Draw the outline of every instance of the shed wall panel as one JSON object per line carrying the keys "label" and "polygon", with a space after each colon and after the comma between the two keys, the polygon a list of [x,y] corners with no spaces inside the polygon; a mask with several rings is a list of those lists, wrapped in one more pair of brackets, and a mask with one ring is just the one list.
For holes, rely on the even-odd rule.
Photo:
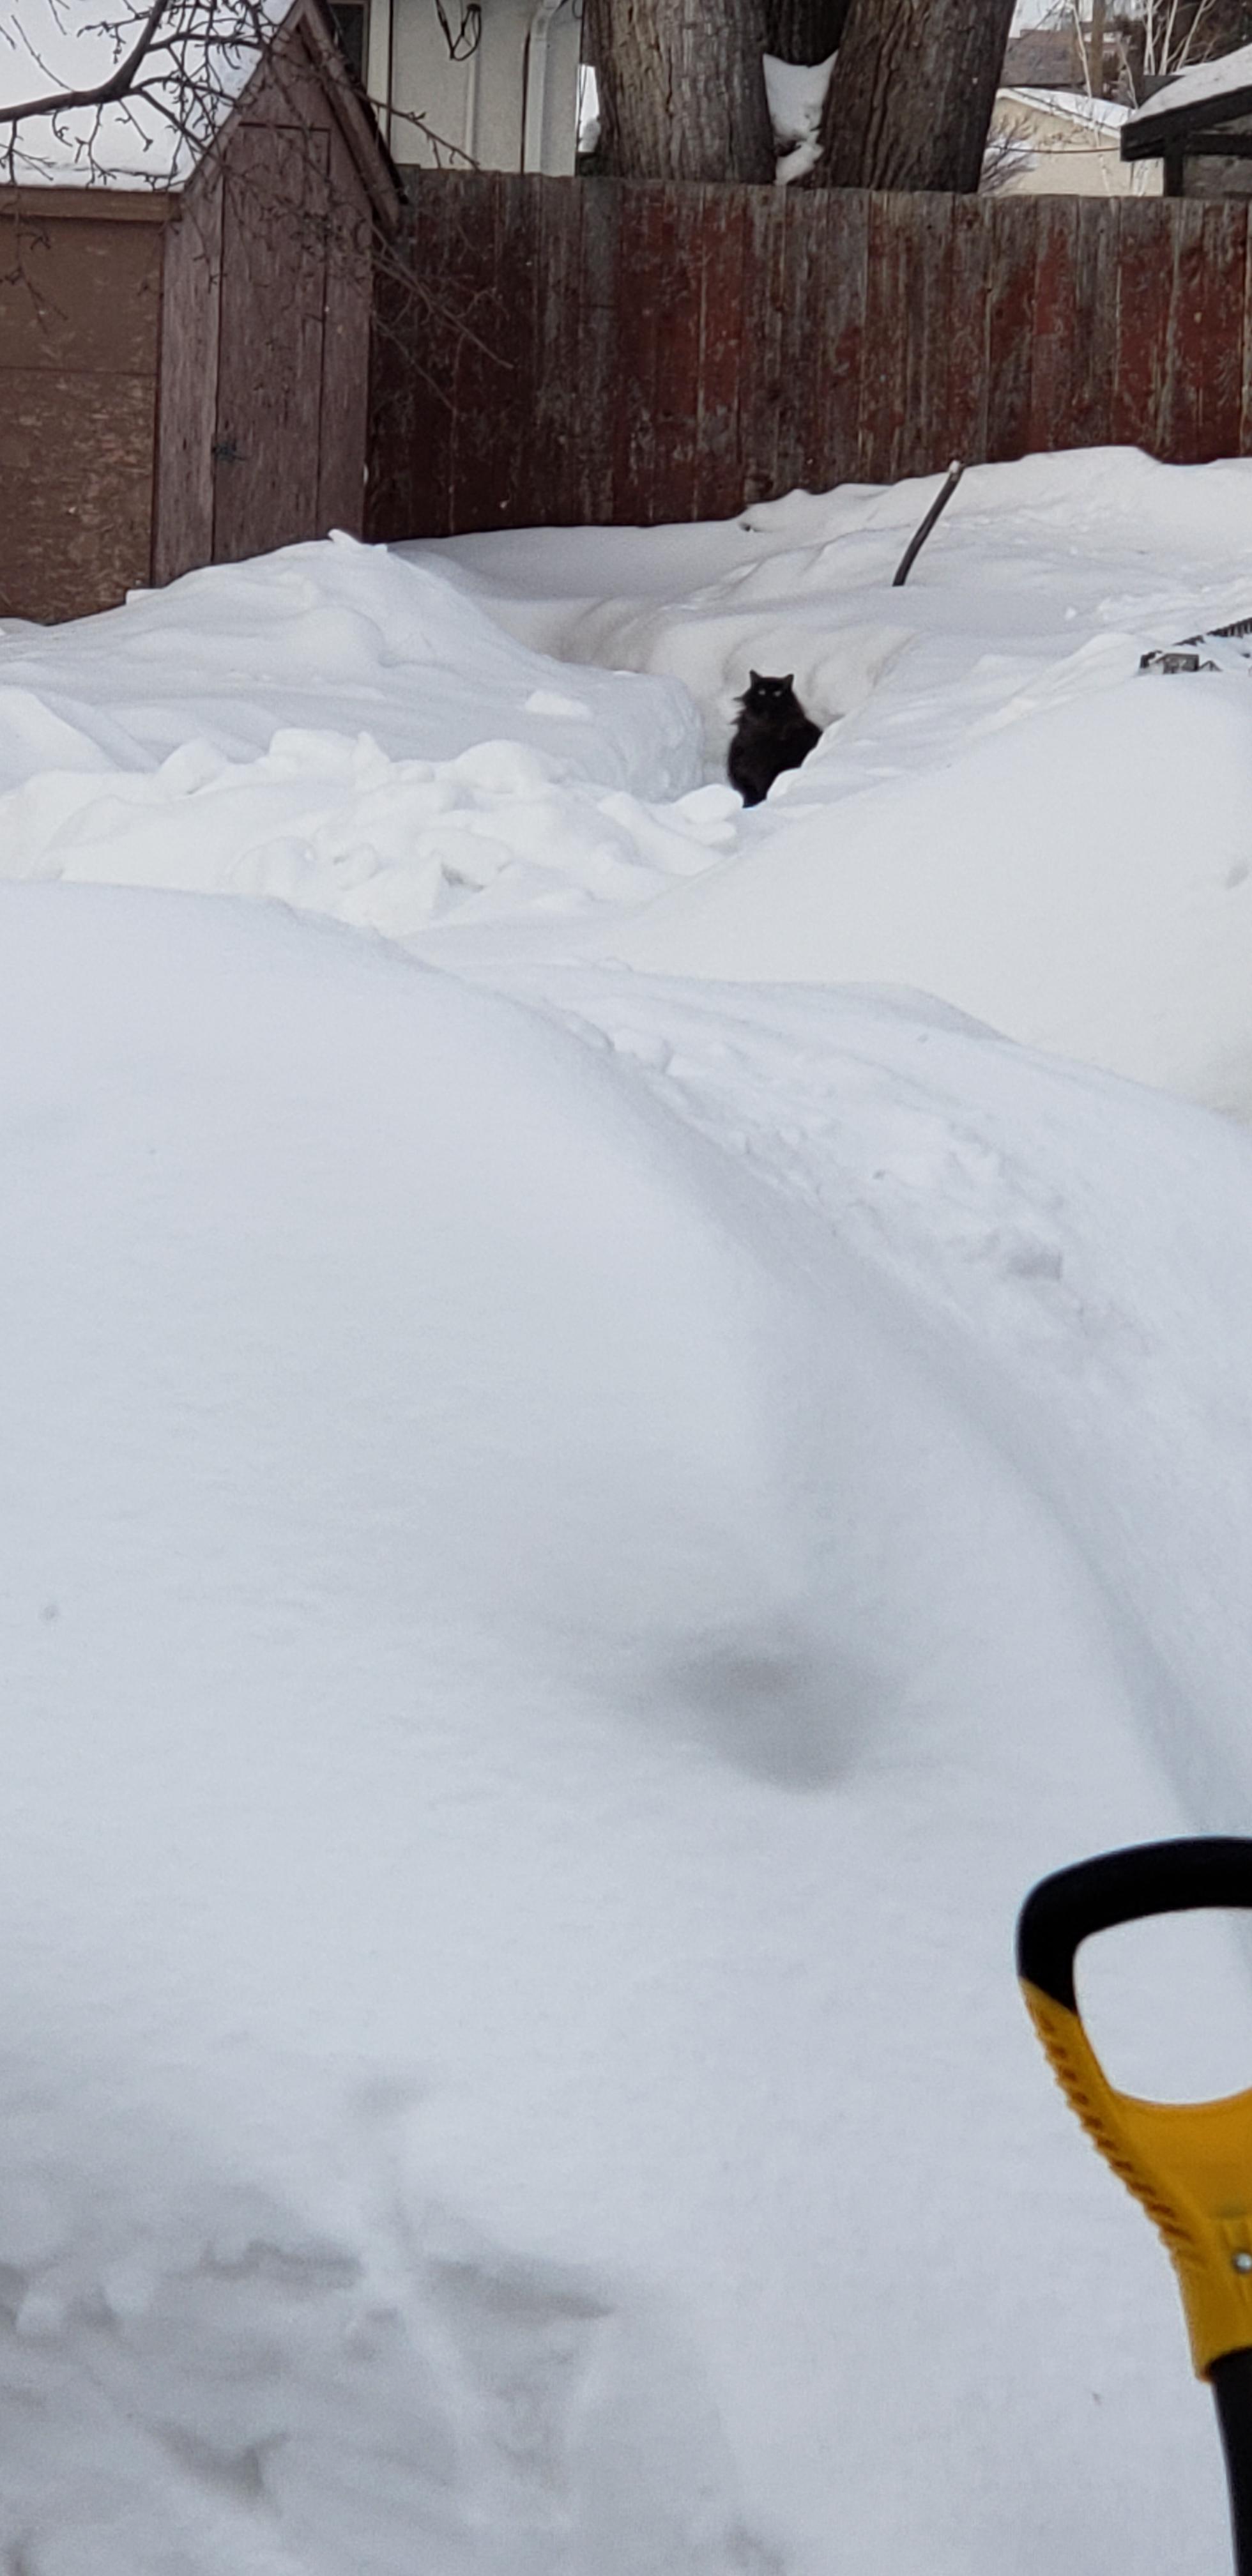
{"label": "shed wall panel", "polygon": [[213,560],[236,561],[318,532],[319,452],[326,272],[324,218],[328,137],[302,128],[246,124],[232,135],[224,182],[213,532]]}
{"label": "shed wall panel", "polygon": [[220,320],[222,199],[220,174],[215,170],[188,191],[180,220],[168,228],[165,243],[152,577],[160,585],[212,559],[214,481],[213,446],[215,431]]}
{"label": "shed wall panel", "polygon": [[0,370],[11,368],[134,376],[155,371],[161,288],[163,223],[108,220],[106,216],[66,218],[23,211],[0,213]]}
{"label": "shed wall panel", "polygon": [[0,614],[55,621],[114,606],[130,587],[146,586],[149,579],[155,377],[53,371],[8,369],[0,380],[0,486],[7,499],[0,521]]}
{"label": "shed wall panel", "polygon": [[[360,528],[367,441],[371,231],[375,215],[386,230],[399,212],[394,179],[364,103],[350,89],[318,7],[296,0],[273,45],[184,196],[126,188],[0,188],[0,600],[8,613],[57,618],[115,604],[127,587],[167,579],[218,554],[235,557],[337,525]],[[222,487],[223,401],[239,418],[224,425],[253,478],[231,491]],[[221,170],[237,180],[231,243],[224,242]]]}
{"label": "shed wall panel", "polygon": [[329,174],[332,204],[340,211],[327,242],[317,518],[319,530],[337,528],[359,538],[365,526],[371,275],[369,208],[342,137],[331,132]]}
{"label": "shed wall panel", "polygon": [[153,447],[163,222],[39,213],[10,205],[0,220],[0,613],[50,621],[109,607],[150,579]]}

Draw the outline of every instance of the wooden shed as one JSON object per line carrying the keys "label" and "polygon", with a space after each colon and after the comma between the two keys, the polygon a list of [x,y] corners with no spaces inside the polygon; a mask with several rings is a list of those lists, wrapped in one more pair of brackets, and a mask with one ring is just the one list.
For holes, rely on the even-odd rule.
{"label": "wooden shed", "polygon": [[365,498],[373,241],[399,220],[399,183],[366,103],[346,70],[321,0],[296,0],[190,175],[176,185],[20,185],[0,189],[0,615],[54,621],[118,604],[128,588],[162,584],[194,566],[243,557],[338,527],[361,533]]}

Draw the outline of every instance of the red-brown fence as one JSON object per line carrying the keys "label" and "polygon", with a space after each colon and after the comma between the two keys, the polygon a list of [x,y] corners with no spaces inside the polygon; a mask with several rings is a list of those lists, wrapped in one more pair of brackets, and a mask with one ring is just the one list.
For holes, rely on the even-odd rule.
{"label": "red-brown fence", "polygon": [[1252,449],[1248,204],[1244,201],[898,196],[468,174],[423,177],[412,219],[419,297],[380,280],[370,524],[378,538],[581,521],[651,523],[721,516],[801,484],[813,489],[937,470],[956,453],[971,463],[1090,443],[1137,443],[1162,458],[1190,463]]}

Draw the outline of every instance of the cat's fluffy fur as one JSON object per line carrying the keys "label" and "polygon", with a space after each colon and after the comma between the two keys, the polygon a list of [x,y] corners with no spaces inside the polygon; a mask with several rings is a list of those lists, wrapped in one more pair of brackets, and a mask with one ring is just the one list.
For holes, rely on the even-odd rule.
{"label": "cat's fluffy fur", "polygon": [[738,702],[741,710],[731,737],[727,762],[729,779],[748,806],[764,800],[774,779],[783,771],[800,765],[820,740],[820,728],[809,719],[793,690],[794,673],[778,677],[749,672],[749,686]]}

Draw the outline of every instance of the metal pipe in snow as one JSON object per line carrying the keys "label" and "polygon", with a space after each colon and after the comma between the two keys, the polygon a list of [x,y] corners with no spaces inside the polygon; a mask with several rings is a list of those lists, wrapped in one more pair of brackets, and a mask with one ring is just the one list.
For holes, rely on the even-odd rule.
{"label": "metal pipe in snow", "polygon": [[964,471],[962,460],[954,459],[950,465],[946,479],[939,493],[910,542],[893,577],[892,587],[903,586],[917,556],[955,491]]}

